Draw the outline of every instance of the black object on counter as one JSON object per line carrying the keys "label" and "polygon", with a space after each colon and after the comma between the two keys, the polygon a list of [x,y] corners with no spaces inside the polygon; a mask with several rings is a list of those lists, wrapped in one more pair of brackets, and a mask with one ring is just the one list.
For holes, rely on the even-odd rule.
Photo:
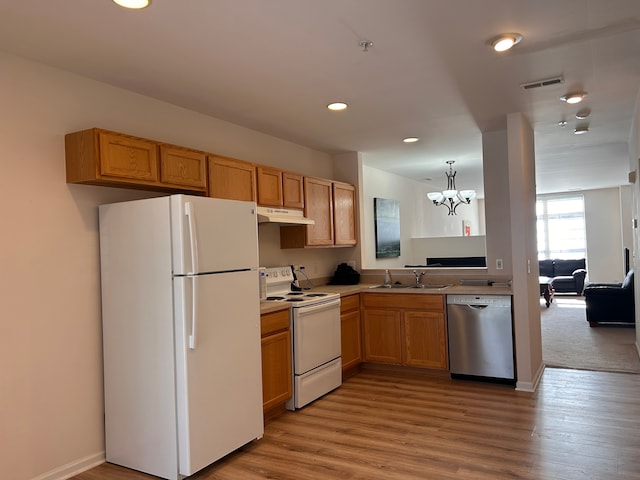
{"label": "black object on counter", "polygon": [[360,278],[360,274],[354,269],[346,263],[339,264],[331,281],[330,284],[335,285],[354,285],[359,283]]}

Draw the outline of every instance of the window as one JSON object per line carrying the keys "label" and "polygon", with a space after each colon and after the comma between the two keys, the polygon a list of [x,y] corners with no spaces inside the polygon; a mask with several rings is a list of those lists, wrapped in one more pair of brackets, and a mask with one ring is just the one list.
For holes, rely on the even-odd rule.
{"label": "window", "polygon": [[537,235],[538,259],[573,259],[586,258],[586,240],[584,210],[584,198],[580,196],[571,196],[539,198],[536,203],[537,221]]}

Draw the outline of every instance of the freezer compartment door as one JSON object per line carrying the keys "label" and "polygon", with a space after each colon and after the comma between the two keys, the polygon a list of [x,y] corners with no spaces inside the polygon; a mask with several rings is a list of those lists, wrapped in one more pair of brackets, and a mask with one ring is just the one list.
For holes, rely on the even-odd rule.
{"label": "freezer compartment door", "polygon": [[173,263],[173,274],[180,275],[237,270],[258,267],[258,245],[256,207],[255,203],[213,198],[182,195],[172,195],[171,200],[171,216]]}
{"label": "freezer compartment door", "polygon": [[[174,278],[174,294],[176,325],[177,400],[179,465],[180,475],[191,475],[243,445],[263,435],[261,360],[259,296],[256,271],[227,273]],[[194,336],[195,327],[195,341],[190,343],[189,338]]]}

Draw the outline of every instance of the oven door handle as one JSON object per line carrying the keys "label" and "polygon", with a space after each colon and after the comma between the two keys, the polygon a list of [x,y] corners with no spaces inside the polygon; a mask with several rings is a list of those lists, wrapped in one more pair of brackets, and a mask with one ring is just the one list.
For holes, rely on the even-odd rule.
{"label": "oven door handle", "polygon": [[315,313],[326,310],[335,308],[340,306],[340,298],[334,300],[330,300],[319,304],[315,304],[306,306],[294,306],[294,309],[298,315],[306,315]]}

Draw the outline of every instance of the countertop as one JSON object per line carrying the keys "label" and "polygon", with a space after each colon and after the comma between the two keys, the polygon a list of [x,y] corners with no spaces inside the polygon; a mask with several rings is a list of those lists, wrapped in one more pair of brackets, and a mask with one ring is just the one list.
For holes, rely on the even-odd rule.
{"label": "countertop", "polygon": [[[513,293],[510,287],[475,286],[473,285],[456,285],[443,289],[424,289],[402,288],[370,288],[376,286],[371,284],[359,284],[355,285],[324,285],[312,288],[310,291],[333,293],[338,293],[342,296],[346,296],[366,292],[370,293],[397,294],[401,293],[414,295],[435,294],[443,295],[458,294],[487,295],[506,295],[511,296]],[[261,314],[269,313],[289,309],[290,303],[285,302],[261,302]]]}

